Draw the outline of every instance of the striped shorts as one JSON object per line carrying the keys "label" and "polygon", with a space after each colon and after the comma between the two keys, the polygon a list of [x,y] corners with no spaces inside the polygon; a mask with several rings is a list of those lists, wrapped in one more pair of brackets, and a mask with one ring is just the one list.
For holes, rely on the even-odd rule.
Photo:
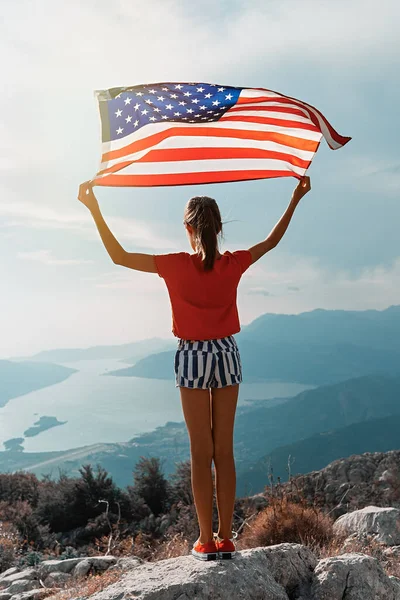
{"label": "striped shorts", "polygon": [[176,387],[196,388],[198,389],[219,388],[242,383],[242,366],[238,347],[233,336],[223,338],[200,341],[179,339],[178,348],[175,355],[175,365]]}

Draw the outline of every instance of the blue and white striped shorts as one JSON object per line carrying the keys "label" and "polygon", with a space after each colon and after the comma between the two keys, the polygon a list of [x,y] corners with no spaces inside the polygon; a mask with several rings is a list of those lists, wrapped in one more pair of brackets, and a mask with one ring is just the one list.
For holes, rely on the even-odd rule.
{"label": "blue and white striped shorts", "polygon": [[201,341],[179,339],[178,348],[175,355],[175,365],[176,387],[196,388],[200,389],[219,388],[242,383],[242,366],[238,347],[233,336]]}

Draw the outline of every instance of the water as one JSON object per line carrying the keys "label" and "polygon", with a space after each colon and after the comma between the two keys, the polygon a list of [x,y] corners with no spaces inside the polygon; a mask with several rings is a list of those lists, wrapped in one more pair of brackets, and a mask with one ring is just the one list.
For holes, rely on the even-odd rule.
{"label": "water", "polygon": [[[101,376],[106,372],[126,367],[124,363],[114,360],[98,360],[64,364],[79,370],[65,381],[11,400],[0,411],[0,448],[5,440],[16,437],[24,437],[23,432],[42,416],[55,416],[61,421],[69,421],[65,424],[43,432],[34,437],[26,438],[23,444],[26,451],[37,452],[65,450],[101,442],[124,442],[143,432],[150,431],[170,421],[184,421],[178,390],[173,381],[157,380],[132,377]],[[290,397],[314,386],[280,382],[264,382],[242,383],[239,399],[239,405],[245,405],[247,400],[266,400],[279,397]]]}

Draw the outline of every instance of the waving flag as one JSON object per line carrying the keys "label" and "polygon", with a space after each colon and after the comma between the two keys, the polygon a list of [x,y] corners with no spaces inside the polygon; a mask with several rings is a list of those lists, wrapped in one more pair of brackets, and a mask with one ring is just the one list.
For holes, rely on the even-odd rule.
{"label": "waving flag", "polygon": [[94,185],[113,186],[162,186],[224,182],[290,176],[300,178],[306,173],[323,136],[332,149],[340,148],[351,139],[338,134],[318,110],[305,102],[262,88],[233,87],[204,83],[173,83],[169,82],[114,88],[95,92],[99,105],[102,129],[102,152],[100,168],[93,180]]}

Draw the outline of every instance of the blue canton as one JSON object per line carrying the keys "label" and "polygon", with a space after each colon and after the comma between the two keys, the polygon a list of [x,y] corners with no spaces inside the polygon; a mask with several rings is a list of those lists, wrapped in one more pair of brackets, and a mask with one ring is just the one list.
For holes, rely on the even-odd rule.
{"label": "blue canton", "polygon": [[204,123],[217,121],[236,103],[242,88],[219,86],[215,84],[193,83],[158,83],[124,88],[114,88],[110,90],[111,98],[107,100],[108,118],[109,127],[103,128],[103,141],[115,140],[126,136],[146,125],[153,123],[168,122],[191,123]]}

